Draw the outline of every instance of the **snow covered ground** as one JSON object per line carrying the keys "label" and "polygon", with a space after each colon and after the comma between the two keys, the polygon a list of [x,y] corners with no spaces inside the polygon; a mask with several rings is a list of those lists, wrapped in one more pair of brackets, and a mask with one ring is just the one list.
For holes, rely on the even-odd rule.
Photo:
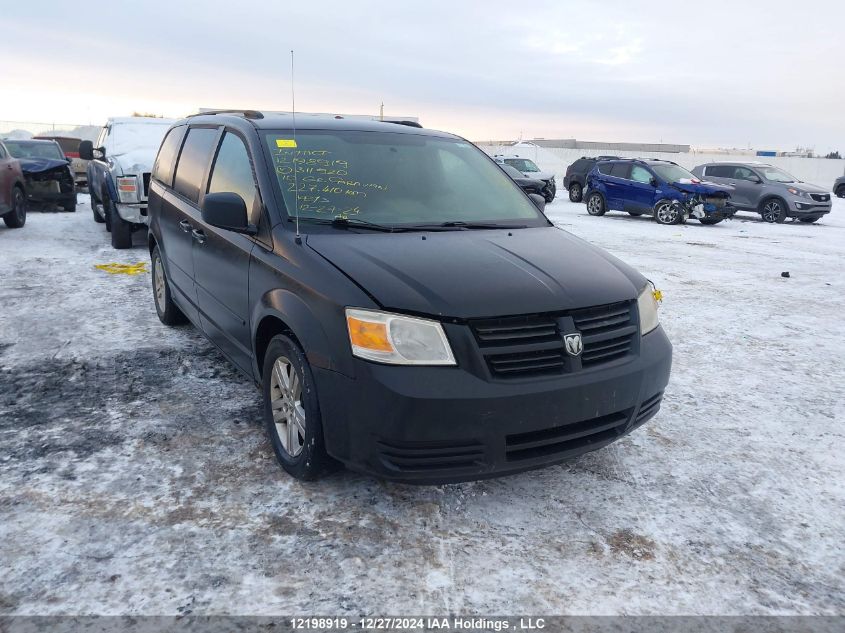
{"label": "snow covered ground", "polygon": [[844,614],[845,610],[845,467],[842,426],[845,414],[845,200],[836,200],[833,214],[816,225],[765,225],[749,216],[715,226],[664,227],[628,215],[587,216],[583,207],[561,199],[547,208],[558,225],[606,248],[646,273],[665,293],[661,318],[675,346],[675,367],[662,412],[642,429],[610,447],[561,466],[485,482],[435,487],[400,486],[345,472],[305,486],[278,469],[259,423],[259,394],[192,328],[167,329],[157,321],[148,276],[107,275],[93,264],[149,261],[140,234],[132,251],[112,251],[102,225],[94,224],[85,195],[76,214],[32,212],[23,230],[0,232],[0,613],[266,614],[347,613]]}

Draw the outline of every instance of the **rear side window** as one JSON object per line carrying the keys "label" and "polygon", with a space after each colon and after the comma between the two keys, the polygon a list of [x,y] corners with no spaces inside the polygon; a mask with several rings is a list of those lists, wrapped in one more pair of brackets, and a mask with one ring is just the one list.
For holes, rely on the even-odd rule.
{"label": "rear side window", "polygon": [[597,167],[599,173],[606,175],[610,175],[612,169],[613,163],[600,163]]}
{"label": "rear side window", "polygon": [[579,173],[583,172],[585,173],[589,171],[594,161],[583,159],[579,159],[572,165],[572,170]]}
{"label": "rear side window", "polygon": [[182,127],[174,128],[170,130],[162,143],[153,168],[152,177],[169,186],[172,186],[174,166],[176,157],[186,128]]}
{"label": "rear side window", "polygon": [[237,135],[227,132],[224,136],[211,175],[208,193],[232,192],[238,194],[244,199],[251,223],[258,225],[258,220],[255,202],[256,190],[251,163],[247,150],[243,142]]}
{"label": "rear side window", "polygon": [[620,178],[627,179],[630,169],[630,165],[627,163],[614,163],[611,170],[610,175]]}
{"label": "rear side window", "polygon": [[732,178],[734,177],[735,168],[731,166],[719,165],[705,167],[705,176],[715,177]]}
{"label": "rear side window", "polygon": [[198,202],[199,195],[206,169],[210,161],[218,134],[218,129],[212,128],[192,128],[188,132],[176,169],[173,189],[193,202]]}

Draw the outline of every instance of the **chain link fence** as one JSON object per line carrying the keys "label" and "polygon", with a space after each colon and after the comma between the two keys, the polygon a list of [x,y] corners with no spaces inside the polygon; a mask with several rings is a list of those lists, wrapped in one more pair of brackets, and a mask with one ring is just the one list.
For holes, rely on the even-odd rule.
{"label": "chain link fence", "polygon": [[88,124],[56,122],[10,121],[0,120],[0,138],[6,138],[25,139],[40,135],[63,136],[95,141],[102,126]]}

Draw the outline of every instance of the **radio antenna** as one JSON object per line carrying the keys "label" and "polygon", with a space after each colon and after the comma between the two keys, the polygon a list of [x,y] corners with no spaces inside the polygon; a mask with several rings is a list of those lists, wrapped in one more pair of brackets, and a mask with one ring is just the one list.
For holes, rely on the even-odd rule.
{"label": "radio antenna", "polygon": [[298,202],[298,185],[297,172],[296,155],[298,152],[296,138],[296,120],[294,80],[294,52],[292,48],[290,52],[291,60],[291,94],[292,108],[293,134],[293,160],[292,160],[295,184],[294,197],[296,237],[296,243],[301,245],[301,238],[299,225]]}

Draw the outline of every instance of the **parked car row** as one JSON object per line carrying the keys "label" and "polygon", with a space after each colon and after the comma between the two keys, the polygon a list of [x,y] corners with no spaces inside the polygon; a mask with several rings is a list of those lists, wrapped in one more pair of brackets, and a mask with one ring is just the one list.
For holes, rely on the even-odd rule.
{"label": "parked car row", "polygon": [[[618,210],[635,215],[650,215],[660,224],[679,224],[692,217],[704,224],[715,224],[731,216],[738,210],[757,212],[765,222],[782,223],[789,217],[807,223],[815,222],[831,211],[831,194],[822,187],[800,181],[780,168],[760,162],[715,162],[697,166],[690,172],[673,162],[657,159],[634,159],[611,156],[597,156],[578,159],[568,167],[563,181],[572,202],[584,201],[590,215],[603,215],[608,211]],[[833,184],[836,195],[845,197],[845,176]]]}

